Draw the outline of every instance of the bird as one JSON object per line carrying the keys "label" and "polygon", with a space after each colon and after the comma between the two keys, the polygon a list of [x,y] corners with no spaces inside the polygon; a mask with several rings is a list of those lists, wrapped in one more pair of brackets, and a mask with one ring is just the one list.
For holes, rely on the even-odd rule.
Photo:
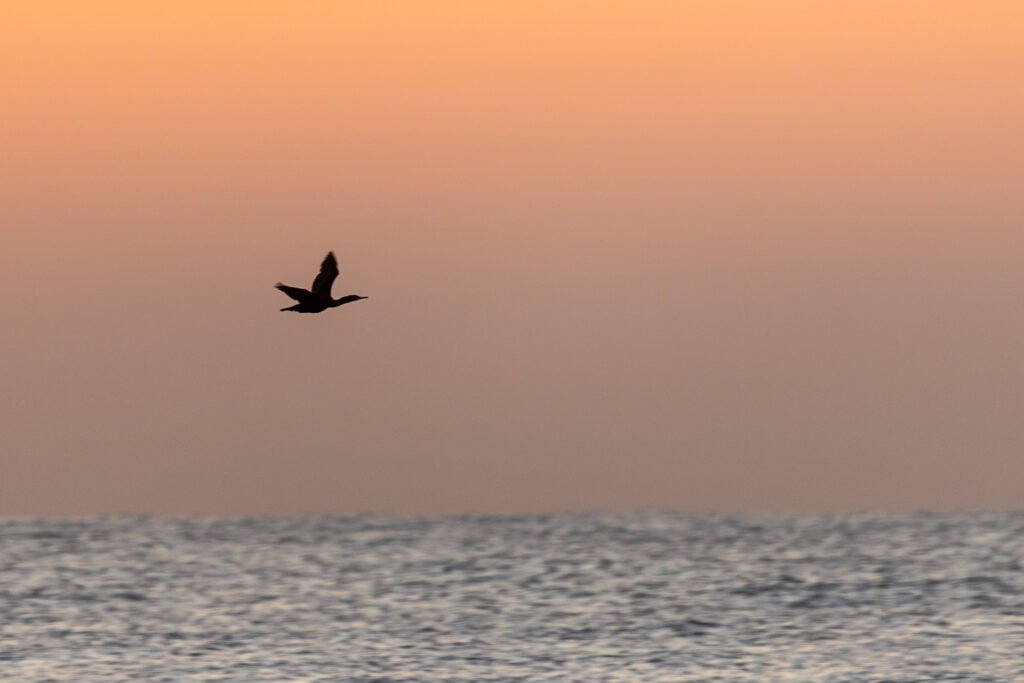
{"label": "bird", "polygon": [[322,261],[319,272],[314,281],[310,290],[289,286],[278,282],[274,287],[299,303],[279,310],[284,311],[292,311],[302,313],[319,313],[328,309],[364,299],[369,297],[352,294],[344,296],[339,299],[333,299],[331,292],[332,286],[339,273],[336,257],[331,250]]}

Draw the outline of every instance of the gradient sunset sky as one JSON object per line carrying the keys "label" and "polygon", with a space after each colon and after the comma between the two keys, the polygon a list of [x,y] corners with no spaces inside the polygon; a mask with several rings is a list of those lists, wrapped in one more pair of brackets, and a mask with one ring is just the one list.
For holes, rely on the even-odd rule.
{"label": "gradient sunset sky", "polygon": [[[178,514],[555,512],[598,509],[781,510],[1020,508],[1024,501],[1024,3],[1008,1],[737,1],[55,2],[14,0],[0,7],[0,298],[0,515],[140,512]],[[335,294],[367,294],[370,300],[312,317],[286,313],[276,280],[307,287],[323,255],[333,248],[342,266]]]}

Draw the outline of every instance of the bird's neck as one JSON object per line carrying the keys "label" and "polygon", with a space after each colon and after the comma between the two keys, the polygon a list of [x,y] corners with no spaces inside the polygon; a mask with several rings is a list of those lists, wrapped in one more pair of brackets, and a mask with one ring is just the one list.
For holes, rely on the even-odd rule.
{"label": "bird's neck", "polygon": [[331,307],[335,307],[355,301],[359,299],[360,297],[356,295],[347,295],[338,299],[331,299]]}

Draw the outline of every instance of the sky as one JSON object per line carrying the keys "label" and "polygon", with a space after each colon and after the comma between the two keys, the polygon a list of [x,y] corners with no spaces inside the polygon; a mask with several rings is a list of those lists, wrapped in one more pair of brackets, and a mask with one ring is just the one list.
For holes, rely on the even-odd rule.
{"label": "sky", "polygon": [[[1020,2],[752,0],[473,2],[467,0],[66,2],[8,0],[0,8],[0,376],[0,515],[165,514],[169,515],[554,513],[599,510],[769,511],[930,510],[1024,507],[1024,192],[1024,50]],[[289,302],[272,284],[308,285],[327,250],[336,251],[342,270],[334,292],[371,298],[319,315],[280,313]]]}

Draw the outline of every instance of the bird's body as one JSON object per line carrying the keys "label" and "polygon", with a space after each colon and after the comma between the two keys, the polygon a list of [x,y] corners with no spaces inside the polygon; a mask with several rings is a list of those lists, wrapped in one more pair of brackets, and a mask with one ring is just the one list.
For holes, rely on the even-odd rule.
{"label": "bird's body", "polygon": [[307,290],[278,283],[274,286],[279,290],[299,303],[292,306],[280,309],[283,311],[291,311],[303,313],[316,313],[369,297],[354,295],[349,295],[333,300],[331,292],[332,286],[339,273],[337,262],[333,252],[329,252],[322,262],[319,273],[316,277],[310,290]]}

